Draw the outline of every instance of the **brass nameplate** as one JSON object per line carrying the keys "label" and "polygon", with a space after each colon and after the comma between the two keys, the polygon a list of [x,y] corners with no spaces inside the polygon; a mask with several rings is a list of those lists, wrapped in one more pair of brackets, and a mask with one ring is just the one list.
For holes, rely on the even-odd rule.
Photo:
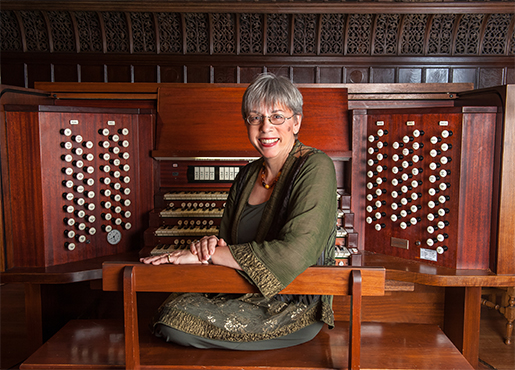
{"label": "brass nameplate", "polygon": [[405,249],[409,249],[409,240],[392,237],[391,238],[391,246],[394,247]]}

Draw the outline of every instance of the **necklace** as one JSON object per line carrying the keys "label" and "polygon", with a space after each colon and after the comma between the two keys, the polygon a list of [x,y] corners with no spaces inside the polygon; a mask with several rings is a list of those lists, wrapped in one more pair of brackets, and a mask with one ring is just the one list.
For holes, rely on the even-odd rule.
{"label": "necklace", "polygon": [[266,170],[264,163],[263,166],[261,174],[262,185],[265,189],[269,189],[274,186],[277,182],[281,174],[281,170],[271,184],[267,184],[265,180]]}

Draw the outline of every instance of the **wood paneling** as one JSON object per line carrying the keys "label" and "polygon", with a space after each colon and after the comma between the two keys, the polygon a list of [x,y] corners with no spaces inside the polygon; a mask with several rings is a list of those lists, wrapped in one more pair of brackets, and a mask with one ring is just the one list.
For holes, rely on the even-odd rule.
{"label": "wood paneling", "polygon": [[[459,269],[487,269],[492,217],[492,193],[493,185],[495,118],[496,108],[465,108],[368,110],[367,143],[362,139],[353,152],[368,151],[366,168],[361,169],[367,173],[365,210],[366,224],[363,236],[365,240],[365,250],[416,260],[424,260]],[[362,193],[364,186],[357,193]],[[448,137],[442,134],[447,131]]]}
{"label": "wood paneling", "polygon": [[0,259],[0,271],[4,271],[5,267],[5,259],[9,260],[12,256],[13,247],[11,238],[5,236],[11,235],[11,222],[9,210],[17,205],[12,203],[12,201],[9,190],[9,167],[6,162],[7,154],[6,136],[7,126],[5,122],[5,118],[4,105],[16,103],[35,104],[52,104],[52,100],[49,93],[44,91],[31,90],[3,85],[0,85],[1,92],[0,109],[0,158],[2,161],[1,171],[2,189],[2,195],[0,203],[2,210],[0,214],[1,227],[0,228],[0,244],[1,248]]}
{"label": "wood paneling", "polygon": [[[183,85],[169,88],[164,87],[159,90],[159,116],[156,149],[153,153],[154,157],[162,158],[171,157],[257,157],[257,153],[248,141],[240,108],[245,87],[211,87],[207,85]],[[343,89],[301,88],[304,98],[303,126],[298,138],[305,144],[323,150],[331,157],[348,159],[351,151],[347,113],[347,91]],[[328,100],[333,103],[327,105]]]}
{"label": "wood paneling", "polygon": [[493,210],[492,236],[490,253],[490,268],[500,274],[515,274],[515,230],[513,226],[515,222],[515,190],[513,186],[515,182],[515,175],[513,163],[515,156],[515,85],[509,85],[497,88],[479,90],[472,93],[463,93],[461,99],[456,102],[460,104],[492,105],[498,107],[497,118],[497,126],[495,136],[495,147],[494,188],[493,199],[499,204]]}

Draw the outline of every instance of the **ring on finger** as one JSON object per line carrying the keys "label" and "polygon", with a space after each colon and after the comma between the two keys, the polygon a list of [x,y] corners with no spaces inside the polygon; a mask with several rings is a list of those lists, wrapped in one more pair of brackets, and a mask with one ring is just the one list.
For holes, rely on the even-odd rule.
{"label": "ring on finger", "polygon": [[167,254],[167,257],[168,263],[171,263],[170,256],[170,254]]}

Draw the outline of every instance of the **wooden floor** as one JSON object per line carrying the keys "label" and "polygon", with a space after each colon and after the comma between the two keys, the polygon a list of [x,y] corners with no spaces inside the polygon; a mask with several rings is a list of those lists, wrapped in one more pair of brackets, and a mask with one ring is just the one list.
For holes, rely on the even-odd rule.
{"label": "wooden floor", "polygon": [[[8,284],[0,286],[0,312],[1,316],[0,327],[1,338],[0,349],[0,369],[18,369],[20,364],[31,354],[26,352],[25,346],[26,330],[24,318],[24,288],[22,284]],[[481,325],[480,354],[481,370],[489,369],[506,370],[511,370],[515,369],[515,349],[514,345],[506,346],[503,342],[502,337],[505,331],[505,322],[501,316],[494,311],[483,307]]]}

